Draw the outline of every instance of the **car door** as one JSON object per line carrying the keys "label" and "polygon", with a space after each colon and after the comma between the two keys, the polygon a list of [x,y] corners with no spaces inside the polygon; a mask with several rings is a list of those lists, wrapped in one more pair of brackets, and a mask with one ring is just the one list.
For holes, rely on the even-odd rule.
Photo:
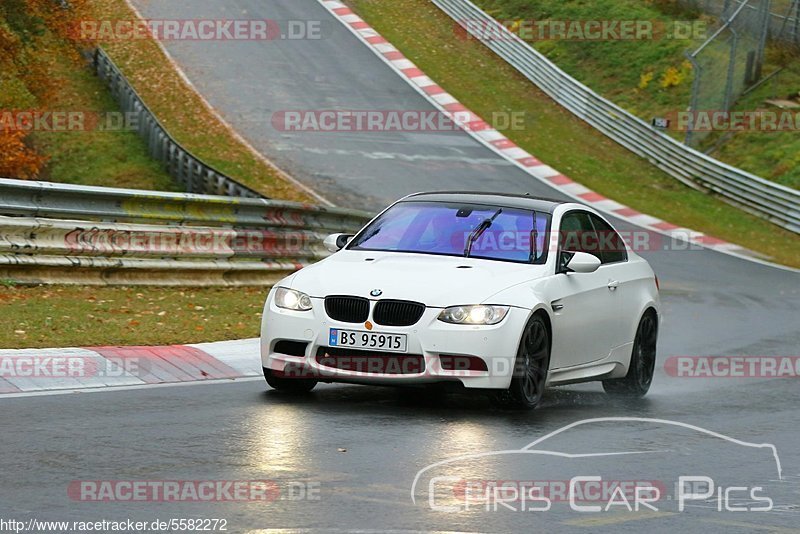
{"label": "car door", "polygon": [[607,270],[600,268],[592,273],[568,273],[558,274],[562,252],[584,252],[594,255],[602,260],[596,233],[589,213],[581,210],[574,210],[563,214],[559,229],[559,244],[556,269],[557,273],[548,288],[554,315],[551,369],[557,369],[579,365],[602,359],[610,353],[619,331],[619,310],[615,290],[609,288],[610,276]]}
{"label": "car door", "polygon": [[607,221],[595,214],[589,214],[598,238],[602,264],[599,270],[604,273],[613,301],[613,306],[617,311],[617,318],[611,338],[612,348],[616,348],[632,341],[629,333],[634,331],[638,320],[637,297],[637,282],[628,263],[628,256],[624,241]]}

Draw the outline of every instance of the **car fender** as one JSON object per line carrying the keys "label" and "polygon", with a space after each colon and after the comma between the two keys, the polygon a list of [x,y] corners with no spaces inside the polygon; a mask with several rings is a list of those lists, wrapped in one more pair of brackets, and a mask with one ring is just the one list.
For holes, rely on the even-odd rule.
{"label": "car fender", "polygon": [[648,309],[652,309],[655,311],[657,319],[657,327],[659,332],[663,321],[663,318],[658,300],[647,300],[640,308],[637,321],[631,325],[631,330],[629,333],[629,339],[633,342],[635,338],[637,329],[642,318]]}
{"label": "car fender", "polygon": [[529,280],[507,287],[485,299],[482,303],[487,304],[511,306],[533,311],[539,307],[547,307],[548,299],[544,292],[547,283],[543,283],[551,277],[544,277],[531,280]]}
{"label": "car fender", "polygon": [[[493,295],[484,301],[483,304],[502,305],[523,309],[528,311],[528,316],[526,324],[534,314],[543,310],[547,316],[551,333],[554,319],[554,315],[547,298],[543,291],[546,284],[541,283],[546,277],[513,285]],[[519,335],[517,344],[521,343],[523,332],[519,332]]]}
{"label": "car fender", "polygon": [[[533,316],[538,313],[543,313],[546,315],[548,324],[548,332],[551,337],[552,335],[553,313],[549,306],[542,303],[540,303],[530,309],[525,322],[526,327]],[[521,344],[524,332],[520,330],[517,340],[517,347]],[[552,339],[550,339],[550,344],[552,347]]]}

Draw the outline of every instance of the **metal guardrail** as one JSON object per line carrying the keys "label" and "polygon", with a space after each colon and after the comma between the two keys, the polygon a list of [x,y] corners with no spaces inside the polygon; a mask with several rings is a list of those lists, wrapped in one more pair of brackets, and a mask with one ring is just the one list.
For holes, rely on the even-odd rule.
{"label": "metal guardrail", "polygon": [[9,215],[114,222],[155,222],[185,225],[256,227],[278,226],[292,228],[310,227],[324,229],[347,229],[360,227],[368,216],[366,212],[337,208],[315,206],[285,201],[123,189],[7,179],[0,178],[0,215]]}
{"label": "metal guardrail", "polygon": [[680,143],[594,92],[561,70],[553,63],[468,0],[432,0],[435,4],[468,32],[525,76],[559,104],[607,136],[686,185],[718,195],[722,199],[747,211],[796,233],[800,233],[800,191],[783,186],[725,164]]}
{"label": "metal guardrail", "polygon": [[225,285],[270,284],[302,267],[328,255],[321,245],[325,235],[338,232],[355,232],[371,217],[365,212],[271,200],[143,191],[0,179],[0,279],[29,283],[145,284],[152,285]]}
{"label": "metal guardrail", "polygon": [[148,153],[151,157],[164,164],[167,171],[186,191],[192,193],[222,195],[252,198],[265,198],[263,195],[231,178],[203,162],[184,148],[173,138],[156,118],[129,82],[101,47],[95,50],[94,60],[95,70],[99,77],[107,83],[112,94],[121,107],[123,112],[136,114],[139,135],[146,141]]}

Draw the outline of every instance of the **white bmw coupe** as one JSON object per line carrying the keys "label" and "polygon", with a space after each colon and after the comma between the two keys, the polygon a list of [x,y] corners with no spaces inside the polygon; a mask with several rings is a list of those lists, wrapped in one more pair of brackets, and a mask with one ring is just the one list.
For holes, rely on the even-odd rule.
{"label": "white bmw coupe", "polygon": [[261,356],[266,381],[274,389],[298,392],[310,391],[319,381],[403,386],[449,383],[478,391],[488,391],[501,403],[529,408],[539,404],[546,386],[600,380],[608,393],[639,397],[647,393],[654,375],[660,308],[658,281],[648,263],[629,249],[622,238],[600,214],[586,206],[517,195],[447,192],[412,194],[391,205],[355,235],[329,235],[324,245],[335,254],[284,279],[269,292],[263,313]]}

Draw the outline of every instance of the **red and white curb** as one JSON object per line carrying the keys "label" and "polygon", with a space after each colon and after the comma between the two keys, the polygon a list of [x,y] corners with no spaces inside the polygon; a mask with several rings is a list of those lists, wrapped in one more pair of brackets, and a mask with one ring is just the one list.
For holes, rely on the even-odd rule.
{"label": "red and white curb", "polygon": [[0,350],[0,396],[44,392],[93,390],[120,387],[135,387],[207,381],[231,380],[263,376],[259,352],[259,339],[252,339],[211,343],[149,347],[145,346],[111,346],[84,348]]}
{"label": "red and white curb", "polygon": [[640,212],[591,190],[544,163],[520,147],[461,103],[429,77],[392,44],[342,2],[335,0],[318,0],[322,5],[430,103],[446,115],[468,134],[490,149],[526,172],[531,176],[579,202],[591,205],[596,209],[645,229],[677,240],[771,266],[789,269],[757,258],[757,254],[743,247],[706,234],[673,224]]}

